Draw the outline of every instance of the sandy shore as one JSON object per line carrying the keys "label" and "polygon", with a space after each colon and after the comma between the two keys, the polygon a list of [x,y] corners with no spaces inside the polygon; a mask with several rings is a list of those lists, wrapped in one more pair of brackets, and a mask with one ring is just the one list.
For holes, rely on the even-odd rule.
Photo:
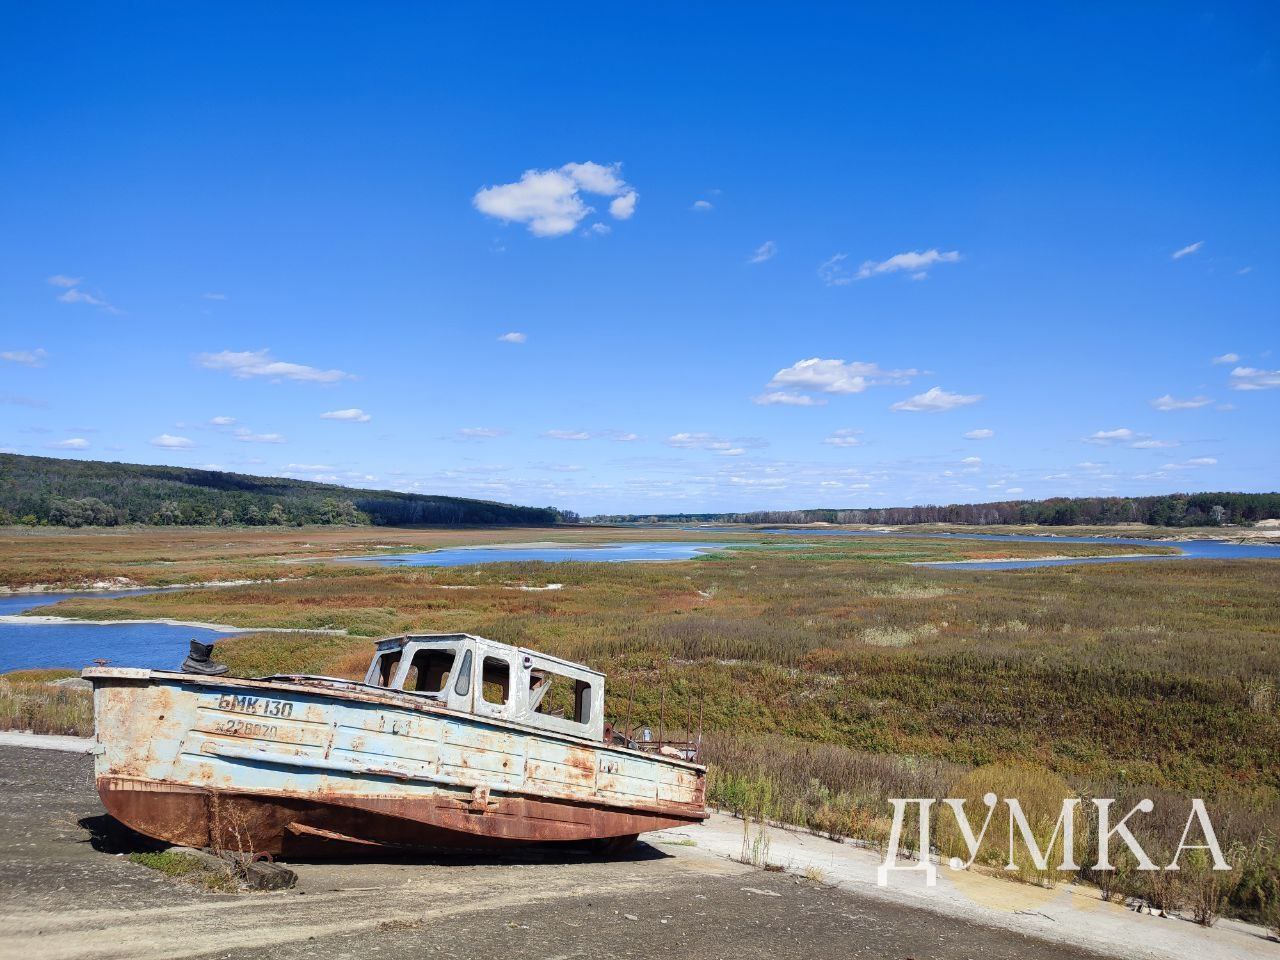
{"label": "sandy shore", "polygon": [[[1256,526],[1249,528],[1221,528],[1210,531],[1199,530],[1191,534],[1160,535],[1144,524],[1117,524],[1104,529],[1097,525],[1046,527],[1019,525],[910,524],[896,525],[812,523],[794,524],[742,525],[747,533],[765,530],[790,530],[825,529],[886,534],[902,533],[927,534],[963,538],[967,531],[979,536],[991,533],[998,535],[1025,536],[1048,540],[1065,537],[1096,539],[1120,537],[1169,543],[1197,541],[1216,541],[1246,543],[1258,541],[1280,544],[1280,521],[1259,521]],[[723,525],[726,532],[738,532],[730,529],[733,525]]]}
{"label": "sandy shore", "polygon": [[57,624],[101,625],[106,626],[128,624],[157,624],[198,628],[227,633],[254,633],[269,632],[292,633],[308,633],[332,635],[347,635],[348,630],[337,628],[249,627],[167,618],[93,620],[45,615],[26,615],[18,614],[0,616],[0,624],[35,626]]}
{"label": "sandy shore", "polygon": [[[943,960],[989,957],[1086,960],[1099,954],[1131,960],[1262,960],[1276,957],[1276,944],[1264,928],[1225,918],[1210,929],[1101,901],[1095,888],[1067,883],[1049,889],[938,865],[938,885],[928,888],[917,873],[895,874],[885,888],[875,882],[882,855],[874,850],[779,827],[767,827],[759,848],[763,859],[787,872],[769,872],[741,863],[744,823],[717,812],[703,824],[650,833],[633,858],[613,861],[542,854],[527,861],[398,862],[378,857],[366,860],[290,864],[300,877],[296,891],[237,897],[196,894],[85,843],[84,820],[102,811],[91,781],[91,757],[18,748],[92,749],[92,741],[11,734],[0,740],[0,762],[13,772],[0,809],[0,958],[60,957],[66,960],[166,960],[187,956],[268,954],[289,960],[320,956],[377,956],[400,960],[436,953],[485,958],[618,955],[617,944],[629,944],[632,956],[696,957],[775,957],[797,953],[797,943],[813,945],[805,955],[817,957],[927,957]],[[491,897],[490,912],[460,919],[456,912]],[[753,841],[761,829],[752,823],[746,832]],[[433,930],[442,940],[423,945]]]}
{"label": "sandy shore", "polygon": [[145,590],[155,592],[177,590],[240,586],[284,582],[296,578],[278,578],[207,581],[157,586],[141,584],[124,577],[113,578],[74,585],[38,584],[16,587],[0,585],[0,595],[18,595],[48,593],[114,593]]}
{"label": "sandy shore", "polygon": [[1060,555],[1024,557],[978,558],[955,560],[923,561],[913,562],[912,566],[924,566],[970,564],[1021,563],[1048,561],[1097,562],[1107,560],[1119,560],[1177,558],[1180,554],[1107,554],[1103,555],[1081,556]]}
{"label": "sandy shore", "polygon": [[[1096,887],[1065,883],[1049,889],[968,871],[954,872],[939,864],[937,886],[928,888],[919,875],[907,873],[894,876],[888,887],[879,887],[875,877],[883,855],[854,843],[829,840],[793,828],[766,827],[768,861],[796,874],[815,869],[826,883],[875,900],[895,903],[1103,953],[1134,958],[1196,957],[1202,960],[1274,957],[1275,944],[1263,927],[1225,918],[1209,929],[1188,921],[1139,913],[1124,904],[1102,902]],[[645,835],[652,842],[693,842],[700,849],[725,858],[740,858],[744,842],[743,822],[718,812],[702,825],[678,828]],[[760,828],[751,825],[749,835],[754,838]],[[1038,955],[1033,947],[1026,956]]]}

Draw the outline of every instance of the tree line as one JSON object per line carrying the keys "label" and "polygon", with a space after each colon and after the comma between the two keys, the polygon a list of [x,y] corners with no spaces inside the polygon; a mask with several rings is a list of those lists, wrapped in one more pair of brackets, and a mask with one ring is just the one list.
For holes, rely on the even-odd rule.
{"label": "tree line", "polygon": [[1050,526],[1140,523],[1167,527],[1250,525],[1260,520],[1280,518],[1280,493],[1215,492],[1134,497],[1053,498],[1044,500],[1016,500],[981,503],[857,509],[811,509],[712,514],[623,515],[591,517],[591,522],[728,522],[758,524],[797,524],[814,523],[903,525],[941,523],[969,525],[1034,524]]}
{"label": "tree line", "polygon": [[264,525],[361,524],[467,526],[503,525],[534,526],[577,522],[577,514],[552,507],[529,507],[462,498],[361,489],[285,478],[266,478],[220,471],[0,454],[0,524],[50,525],[71,527],[134,524],[181,525]]}

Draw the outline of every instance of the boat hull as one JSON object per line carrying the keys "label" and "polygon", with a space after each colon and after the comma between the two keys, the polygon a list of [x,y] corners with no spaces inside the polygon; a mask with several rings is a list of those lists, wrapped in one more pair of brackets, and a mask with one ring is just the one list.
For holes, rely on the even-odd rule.
{"label": "boat hull", "polygon": [[482,812],[448,798],[348,797],[293,796],[206,790],[180,785],[107,776],[97,779],[98,791],[108,812],[117,820],[143,835],[175,844],[272,855],[296,855],[325,850],[334,845],[379,846],[421,850],[493,849],[532,843],[574,843],[611,838],[630,838],[646,832],[697,822],[697,818],[617,811],[583,804],[509,797],[497,798]]}
{"label": "boat hull", "polygon": [[85,672],[94,681],[97,737],[96,784],[110,815],[139,833],[172,843],[264,854],[301,853],[338,843],[424,849],[459,849],[622,838],[706,819],[702,767],[447,711],[420,699],[392,692],[330,693],[300,684],[193,677],[156,672],[102,669]]}

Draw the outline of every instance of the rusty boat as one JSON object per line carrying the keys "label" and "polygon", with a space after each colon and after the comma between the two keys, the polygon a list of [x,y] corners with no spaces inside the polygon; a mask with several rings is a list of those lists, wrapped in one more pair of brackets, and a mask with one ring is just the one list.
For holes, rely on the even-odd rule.
{"label": "rusty boat", "polygon": [[606,850],[622,849],[643,832],[705,820],[705,768],[678,751],[615,734],[604,722],[604,675],[579,664],[464,633],[398,636],[379,641],[363,682],[299,674],[243,679],[146,669],[95,667],[82,671],[94,686],[96,786],[109,814],[137,832],[172,844],[245,850],[268,855],[330,848],[333,843],[421,849],[496,847],[537,842],[591,842]]}

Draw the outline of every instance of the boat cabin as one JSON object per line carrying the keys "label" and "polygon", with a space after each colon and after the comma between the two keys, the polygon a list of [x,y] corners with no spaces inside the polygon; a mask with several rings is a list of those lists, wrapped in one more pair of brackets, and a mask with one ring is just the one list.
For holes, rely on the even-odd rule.
{"label": "boat cabin", "polygon": [[604,675],[587,667],[538,652],[466,634],[427,634],[399,636],[379,641],[364,683],[437,700],[452,710],[504,720],[595,741],[604,739]]}

